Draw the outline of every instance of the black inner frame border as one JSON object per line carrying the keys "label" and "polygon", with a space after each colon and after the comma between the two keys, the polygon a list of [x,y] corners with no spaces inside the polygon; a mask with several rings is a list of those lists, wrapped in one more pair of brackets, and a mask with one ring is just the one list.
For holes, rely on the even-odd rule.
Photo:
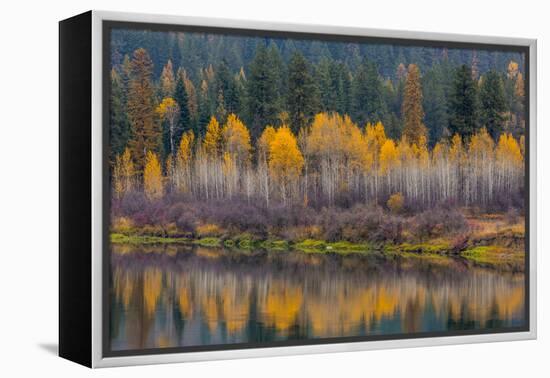
{"label": "black inner frame border", "polygon": [[[457,42],[434,40],[313,33],[237,28],[189,25],[102,20],[102,175],[102,229],[103,233],[102,248],[102,357],[115,357],[178,353],[283,347],[375,341],[396,340],[523,332],[530,331],[530,196],[530,46],[482,43]],[[505,52],[515,52],[524,54],[525,92],[524,104],[525,120],[525,170],[524,179],[525,247],[524,288],[524,326],[487,329],[479,329],[391,334],[304,339],[264,342],[253,342],[160,348],[149,348],[115,351],[111,350],[110,335],[110,243],[109,239],[110,217],[110,177],[109,172],[110,94],[111,34],[112,29],[125,29],[158,32],[183,32],[206,33],[248,37],[271,38],[286,38],[351,43],[390,44],[402,46],[459,49],[472,49]]]}

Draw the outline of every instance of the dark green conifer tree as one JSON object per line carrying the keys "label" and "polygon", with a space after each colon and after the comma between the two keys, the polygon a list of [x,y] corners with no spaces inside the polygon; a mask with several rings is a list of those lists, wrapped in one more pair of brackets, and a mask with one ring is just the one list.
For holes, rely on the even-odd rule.
{"label": "dark green conifer tree", "polygon": [[290,60],[288,68],[288,80],[287,107],[289,115],[291,129],[297,134],[301,128],[309,125],[314,116],[319,109],[319,89],[313,77],[307,62],[303,55],[299,52],[295,52]]}
{"label": "dark green conifer tree", "polygon": [[[192,126],[188,104],[188,96],[183,79],[181,75],[177,75],[176,86],[174,94],[174,100],[178,103],[180,111],[178,122],[175,135],[175,140],[179,142],[182,134],[187,131],[192,129]],[[196,134],[197,130],[193,130]]]}
{"label": "dark green conifer tree", "polygon": [[115,69],[111,69],[111,74],[110,113],[110,157],[111,161],[114,161],[115,157],[123,152],[127,145],[130,135],[130,125],[127,114],[126,102],[127,94],[127,90],[121,77]]}
{"label": "dark green conifer tree", "polygon": [[449,123],[447,105],[447,99],[445,95],[445,84],[440,64],[431,69],[427,71],[422,78],[423,100],[423,106],[425,114],[424,121],[428,131],[429,143],[432,147],[443,137],[450,137],[449,132],[447,127]]}
{"label": "dark green conifer tree", "polygon": [[507,109],[503,83],[501,76],[495,71],[491,70],[483,76],[480,92],[480,98],[481,108],[480,115],[481,125],[487,128],[492,137],[496,140],[503,130],[506,119],[505,113]]}
{"label": "dark green conifer tree", "polygon": [[473,81],[470,68],[466,65],[461,65],[455,73],[454,81],[452,84],[449,102],[449,131],[451,135],[458,134],[467,138],[476,132],[479,126],[478,121],[478,93],[477,84]]}
{"label": "dark green conifer tree", "polygon": [[247,81],[248,117],[248,123],[251,133],[254,138],[258,137],[266,125],[275,124],[280,110],[279,108],[280,100],[277,93],[277,79],[270,61],[268,51],[263,42],[260,42],[257,47],[256,54],[250,65]]}
{"label": "dark green conifer tree", "polygon": [[382,83],[376,65],[365,58],[358,68],[353,83],[353,116],[355,120],[359,125],[363,126],[368,122],[374,123],[379,121],[383,121],[387,111],[386,104],[384,103],[382,91]]}

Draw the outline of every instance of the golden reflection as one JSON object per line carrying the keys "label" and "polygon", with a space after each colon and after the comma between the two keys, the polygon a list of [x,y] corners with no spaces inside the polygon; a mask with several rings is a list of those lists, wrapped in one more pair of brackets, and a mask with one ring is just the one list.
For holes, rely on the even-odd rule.
{"label": "golden reflection", "polygon": [[228,262],[222,253],[201,248],[198,254],[186,252],[184,260],[166,263],[166,258],[177,259],[178,254],[167,256],[156,254],[154,259],[135,259],[135,255],[124,255],[125,263],[115,264],[112,273],[113,297],[116,302],[112,319],[120,330],[115,333],[114,340],[130,347],[157,347],[185,345],[199,345],[205,343],[250,342],[251,328],[257,324],[267,328],[264,337],[284,339],[298,335],[313,337],[357,336],[383,332],[401,333],[426,331],[422,328],[428,324],[431,330],[447,330],[451,321],[459,327],[474,326],[480,329],[493,324],[522,324],[525,296],[523,275],[472,267],[457,272],[451,259],[446,263],[450,267],[437,266],[442,270],[428,277],[424,271],[418,271],[409,266],[405,270],[369,271],[351,263],[351,259],[336,268],[327,269],[328,262],[324,256],[290,257],[291,263],[300,269],[292,270],[278,265],[277,256],[245,266]]}
{"label": "golden reflection", "polygon": [[144,304],[145,310],[148,315],[152,314],[155,310],[157,302],[161,292],[162,284],[162,273],[160,269],[156,268],[154,269],[148,269],[144,271],[143,276],[143,292]]}
{"label": "golden reflection", "polygon": [[291,287],[285,282],[275,282],[277,281],[271,283],[266,296],[263,301],[263,306],[264,322],[275,327],[277,330],[288,330],[295,322],[302,303],[303,296],[303,292],[301,287],[297,285]]}
{"label": "golden reflection", "polygon": [[228,332],[233,334],[243,329],[248,319],[249,304],[248,295],[247,293],[238,293],[237,289],[234,285],[233,287],[226,287],[222,290],[223,312]]}

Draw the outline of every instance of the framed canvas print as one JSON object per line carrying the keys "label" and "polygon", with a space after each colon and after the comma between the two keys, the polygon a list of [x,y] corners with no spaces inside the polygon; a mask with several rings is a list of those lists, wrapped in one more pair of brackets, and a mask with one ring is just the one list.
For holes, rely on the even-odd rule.
{"label": "framed canvas print", "polygon": [[60,22],[60,356],[91,367],[110,366],[527,339],[536,337],[535,277],[536,183],[536,40],[424,33],[91,11]]}

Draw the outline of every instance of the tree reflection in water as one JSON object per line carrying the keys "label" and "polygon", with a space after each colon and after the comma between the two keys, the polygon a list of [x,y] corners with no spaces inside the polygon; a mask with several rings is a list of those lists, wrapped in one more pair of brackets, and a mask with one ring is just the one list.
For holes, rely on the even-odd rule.
{"label": "tree reflection in water", "polygon": [[212,248],[180,246],[143,247],[129,246],[115,246],[111,257],[111,350],[123,350],[236,343],[254,343],[294,339],[393,334],[454,330],[514,327],[522,326],[524,321],[524,275],[471,266],[463,260],[443,257],[387,257],[377,254],[339,256],[335,254],[312,254],[293,252],[238,252]]}

